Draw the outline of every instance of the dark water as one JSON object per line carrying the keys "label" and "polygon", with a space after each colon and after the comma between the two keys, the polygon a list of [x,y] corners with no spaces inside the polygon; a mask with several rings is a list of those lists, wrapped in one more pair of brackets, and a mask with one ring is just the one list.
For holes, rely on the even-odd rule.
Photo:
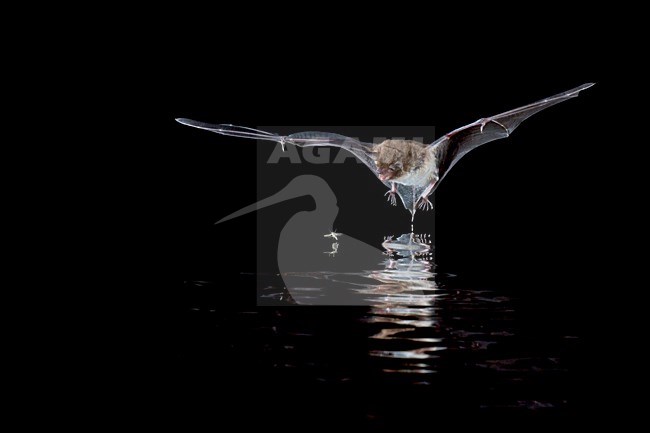
{"label": "dark water", "polygon": [[[258,416],[290,426],[292,421],[324,423],[344,421],[379,427],[408,426],[450,418],[458,422],[487,419],[495,416],[551,418],[575,413],[577,385],[574,364],[582,340],[570,324],[554,319],[550,310],[547,324],[539,321],[539,310],[510,291],[493,284],[483,286],[437,270],[430,257],[393,254],[377,270],[344,274],[304,274],[305,283],[289,291],[278,275],[242,275],[244,286],[256,282],[261,307],[250,307],[250,294],[234,296],[231,288],[215,282],[185,282],[186,303],[179,321],[180,360],[192,393],[202,388],[234,398],[233,407],[250,409]],[[296,297],[304,303],[325,295],[317,283],[322,280],[344,282],[370,305],[355,307],[296,307]]]}

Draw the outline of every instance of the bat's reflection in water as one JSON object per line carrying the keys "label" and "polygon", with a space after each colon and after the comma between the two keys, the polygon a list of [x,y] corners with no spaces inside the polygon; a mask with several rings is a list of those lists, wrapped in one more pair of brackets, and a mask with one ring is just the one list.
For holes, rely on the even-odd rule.
{"label": "bat's reflection in water", "polygon": [[[415,335],[418,328],[435,328],[437,325],[435,317],[435,300],[441,295],[435,280],[433,265],[429,260],[430,255],[429,236],[417,236],[406,234],[395,240],[388,238],[383,245],[394,257],[387,261],[385,270],[370,273],[370,277],[380,282],[378,286],[366,288],[364,293],[376,300],[365,320],[370,324],[381,324],[381,329],[370,337],[375,340],[386,340],[386,348],[371,350],[370,355],[375,357],[422,360],[436,357],[434,353],[445,349],[442,338],[419,337]],[[434,372],[428,364],[417,363],[413,364],[401,364],[399,369],[385,369],[385,372],[425,374]],[[407,344],[414,347],[408,350],[397,350],[390,348],[393,340],[399,340],[401,345]],[[376,343],[381,346],[381,342]]]}
{"label": "bat's reflection in water", "polygon": [[[347,291],[346,300],[354,299],[353,305],[366,305],[370,307],[367,313],[362,319],[372,329],[377,328],[370,338],[378,343],[372,345],[379,348],[370,351],[371,357],[423,360],[436,357],[434,353],[445,349],[440,338],[423,337],[417,332],[419,328],[437,328],[435,301],[442,295],[435,280],[434,266],[431,260],[430,235],[416,235],[412,233],[395,238],[387,237],[383,244],[386,256],[385,260],[377,269],[343,273],[325,272],[291,273],[283,274],[283,278],[293,280],[291,295],[303,305],[311,303],[321,305],[328,304],[326,299],[340,297],[341,290]],[[430,373],[435,372],[422,363],[408,364],[401,363],[401,368],[394,372],[407,373]],[[394,350],[389,347],[399,340],[400,350]],[[345,242],[341,240],[340,251],[344,249]],[[385,340],[385,349],[378,340]],[[296,284],[297,279],[303,279],[302,284]]]}

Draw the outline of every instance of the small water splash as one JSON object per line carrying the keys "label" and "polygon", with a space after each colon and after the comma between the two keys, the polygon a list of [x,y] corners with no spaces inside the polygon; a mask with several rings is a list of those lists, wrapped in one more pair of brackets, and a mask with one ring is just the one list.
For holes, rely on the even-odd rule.
{"label": "small water splash", "polygon": [[386,237],[382,245],[388,253],[395,253],[403,257],[412,257],[410,256],[421,257],[432,250],[431,240],[431,236],[427,234],[418,235],[412,232],[410,233],[401,235],[395,239],[391,236]]}

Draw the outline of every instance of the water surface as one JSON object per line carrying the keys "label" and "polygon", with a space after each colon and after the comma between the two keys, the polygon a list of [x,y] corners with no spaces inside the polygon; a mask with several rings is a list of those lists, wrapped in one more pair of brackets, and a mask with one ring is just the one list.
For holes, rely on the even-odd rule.
{"label": "water surface", "polygon": [[[380,425],[402,425],[453,414],[466,414],[480,417],[498,414],[555,415],[570,413],[574,410],[576,389],[574,365],[581,338],[569,327],[556,322],[549,311],[548,324],[527,321],[530,306],[511,291],[493,284],[482,286],[435,268],[425,236],[417,242],[423,248],[404,247],[405,238],[388,238],[384,243],[386,258],[374,268],[350,272],[298,272],[291,275],[243,275],[244,282],[256,282],[260,306],[251,307],[252,295],[243,302],[224,302],[233,288],[217,282],[186,282],[187,304],[183,317],[181,358],[187,367],[211,372],[195,379],[233,389],[246,388],[256,395],[264,395],[264,413],[277,415],[280,407],[289,412],[327,418],[326,413],[335,413],[335,417]],[[329,287],[352,293],[359,304],[353,307],[300,307],[295,304],[327,305]],[[283,277],[291,278],[293,288],[287,289]]]}

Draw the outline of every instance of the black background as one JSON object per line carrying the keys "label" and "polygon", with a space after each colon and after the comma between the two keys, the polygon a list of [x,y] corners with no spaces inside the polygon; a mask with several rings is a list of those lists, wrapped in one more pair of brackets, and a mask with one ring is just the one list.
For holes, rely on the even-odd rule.
{"label": "black background", "polygon": [[[453,169],[436,193],[436,262],[441,269],[518,294],[526,307],[529,326],[567,326],[585,337],[575,372],[580,405],[588,413],[608,398],[601,393],[611,380],[604,341],[610,341],[613,316],[609,315],[604,280],[611,270],[607,209],[612,206],[609,116],[619,89],[598,62],[544,62],[544,66],[517,63],[479,68],[465,62],[440,61],[444,74],[389,58],[375,64],[329,64],[326,72],[306,67],[261,64],[222,61],[202,63],[188,54],[169,60],[174,65],[156,96],[150,129],[134,146],[148,168],[142,192],[133,204],[155,209],[156,217],[146,218],[147,230],[155,227],[150,246],[154,246],[152,278],[160,282],[147,294],[153,318],[146,324],[141,344],[124,356],[130,381],[126,400],[146,401],[152,412],[136,405],[134,410],[161,419],[189,420],[216,417],[239,420],[262,400],[271,402],[277,395],[271,384],[237,376],[228,379],[214,372],[219,353],[203,352],[204,358],[183,356],[188,347],[203,343],[210,333],[188,337],[184,314],[190,300],[184,290],[184,281],[232,281],[243,290],[229,290],[209,295],[209,301],[231,309],[255,305],[254,278],[242,274],[255,273],[255,251],[233,253],[228,244],[256,245],[256,215],[252,214],[229,223],[227,230],[216,229],[213,222],[257,200],[256,153],[255,142],[239,142],[184,127],[173,121],[177,117],[241,125],[431,124],[441,134],[477,119],[525,104],[593,80],[598,84],[575,99],[545,111],[524,123],[510,139],[490,144],[472,153]],[[388,209],[384,218],[383,186],[363,195],[364,204],[352,212],[342,211],[336,227],[375,244],[377,234],[408,232],[408,215]],[[292,403],[303,398],[327,398],[322,391],[294,386]],[[336,190],[340,202],[359,197],[359,191],[353,186]],[[292,409],[276,401],[264,414]],[[416,231],[430,231],[421,216],[416,222]],[[236,179],[224,175],[224,167],[235,165]],[[310,209],[309,199],[301,199],[291,206]]]}

